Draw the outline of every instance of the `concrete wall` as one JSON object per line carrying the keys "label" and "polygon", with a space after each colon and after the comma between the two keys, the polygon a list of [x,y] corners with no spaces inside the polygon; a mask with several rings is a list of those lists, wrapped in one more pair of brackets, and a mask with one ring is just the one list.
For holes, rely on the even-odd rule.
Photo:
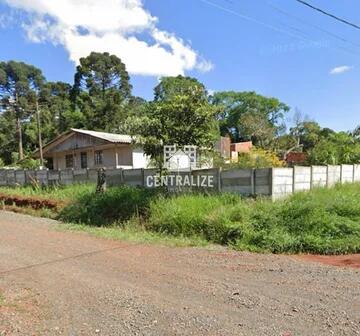
{"label": "concrete wall", "polygon": [[254,174],[253,169],[234,169],[221,172],[221,187],[222,191],[227,192],[233,192],[238,193],[244,195],[252,195],[254,192]]}
{"label": "concrete wall", "polygon": [[295,166],[293,169],[293,177],[294,181],[293,190],[293,192],[310,190],[311,188],[311,167],[307,167]]}
{"label": "concrete wall", "polygon": [[317,187],[323,187],[327,185],[327,166],[312,166],[311,169],[311,178],[312,188]]}
{"label": "concrete wall", "polygon": [[327,186],[332,186],[340,182],[341,182],[341,166],[339,165],[336,165],[332,166],[328,166],[328,170],[327,175],[328,177],[327,182]]}
{"label": "concrete wall", "polygon": [[254,182],[255,186],[254,190],[253,195],[257,195],[270,196],[272,193],[273,176],[272,172],[272,168],[264,168],[260,169],[254,169]]}
{"label": "concrete wall", "polygon": [[[360,180],[360,165],[344,165],[340,166],[320,166],[285,168],[243,169],[220,170],[216,169],[201,169],[188,172],[177,172],[172,174],[196,178],[200,176],[211,177],[212,185],[208,190],[235,193],[247,196],[254,196],[259,195],[270,196],[275,200],[285,197],[295,192],[305,191],[318,187],[332,186],[338,183],[351,183]],[[95,168],[86,169],[42,170],[38,171],[28,170],[0,170],[0,186],[12,186],[30,184],[36,180],[43,185],[53,185],[57,184],[64,185],[91,182],[96,183],[99,171]],[[107,182],[110,186],[123,184],[131,186],[147,186],[148,177],[159,175],[155,169],[114,169],[106,169]],[[189,187],[176,188],[170,187],[170,190],[186,191]],[[190,187],[191,190],[198,187]]]}
{"label": "concrete wall", "polygon": [[352,183],[354,178],[354,166],[352,165],[341,165],[341,183]]}
{"label": "concrete wall", "polygon": [[293,168],[273,168],[272,171],[272,193],[273,199],[277,199],[293,193],[294,192],[293,187]]}
{"label": "concrete wall", "polygon": [[354,165],[354,182],[360,182],[360,165]]}

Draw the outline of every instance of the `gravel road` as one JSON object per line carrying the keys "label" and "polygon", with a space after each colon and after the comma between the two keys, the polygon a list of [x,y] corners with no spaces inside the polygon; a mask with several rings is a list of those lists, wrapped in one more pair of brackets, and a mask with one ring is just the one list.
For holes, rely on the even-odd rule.
{"label": "gravel road", "polygon": [[86,234],[56,231],[54,221],[0,211],[0,335],[244,335],[281,335],[285,336],[306,335],[360,335],[360,270],[355,268],[344,268],[324,265],[290,256],[281,256],[240,253],[223,249],[172,248],[99,239]]}

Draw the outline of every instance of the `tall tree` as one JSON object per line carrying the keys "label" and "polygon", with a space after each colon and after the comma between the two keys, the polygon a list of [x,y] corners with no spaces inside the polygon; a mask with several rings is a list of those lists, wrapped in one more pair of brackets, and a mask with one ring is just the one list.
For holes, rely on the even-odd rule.
{"label": "tall tree", "polygon": [[[274,138],[283,128],[282,123],[285,113],[289,111],[289,107],[275,98],[267,97],[258,94],[254,92],[244,92],[227,91],[215,93],[211,98],[213,104],[221,107],[220,112],[217,116],[220,124],[221,135],[230,134],[234,141],[245,140],[252,140],[256,143],[263,144],[269,144]],[[259,127],[255,127],[254,122],[259,123]]]}
{"label": "tall tree", "polygon": [[13,118],[15,124],[18,142],[18,148],[19,158],[23,159],[24,155],[23,136],[23,127],[22,122],[28,118],[36,102],[36,97],[44,82],[44,78],[41,71],[35,67],[21,62],[9,61],[9,62],[0,62],[0,96],[2,107],[1,109],[2,113],[8,114],[7,120]]}
{"label": "tall tree", "polygon": [[124,64],[117,56],[106,53],[100,53],[92,52],[88,57],[80,59],[80,65],[77,67],[73,91],[73,100],[77,108],[84,114],[86,127],[97,130],[116,131],[124,120],[126,116],[126,108],[131,97],[131,88],[130,79]]}
{"label": "tall tree", "polygon": [[209,148],[213,146],[213,143],[218,133],[217,124],[215,120],[216,109],[209,104],[206,90],[203,84],[192,78],[180,76],[176,77],[164,77],[155,88],[155,97],[154,101],[147,104],[146,115],[133,117],[128,120],[132,134],[141,136],[137,138],[139,143],[143,144],[145,152],[153,158],[158,166],[161,167],[163,158],[163,145],[169,145],[176,144],[180,146],[187,145],[192,145]]}

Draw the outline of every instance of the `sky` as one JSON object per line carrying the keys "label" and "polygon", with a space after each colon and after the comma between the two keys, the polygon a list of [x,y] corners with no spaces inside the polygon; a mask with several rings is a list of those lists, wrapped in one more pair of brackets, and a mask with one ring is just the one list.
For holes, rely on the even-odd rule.
{"label": "sky", "polygon": [[[291,107],[292,111],[287,118],[289,124],[292,119],[291,114],[296,110],[321,124],[339,131],[354,129],[360,122],[360,30],[337,21],[311,9],[294,0],[100,0],[0,0],[0,61],[16,60],[35,65],[42,70],[47,80],[73,82],[74,71],[79,58],[86,56],[92,51],[107,51],[120,57],[126,65],[131,77],[135,95],[148,99],[153,98],[153,89],[160,77],[181,74],[195,77],[205,84],[209,92],[230,90],[239,91],[255,91],[262,95],[276,97]],[[360,24],[360,2],[356,0],[330,1],[326,0],[307,0],[312,4],[356,24]]]}

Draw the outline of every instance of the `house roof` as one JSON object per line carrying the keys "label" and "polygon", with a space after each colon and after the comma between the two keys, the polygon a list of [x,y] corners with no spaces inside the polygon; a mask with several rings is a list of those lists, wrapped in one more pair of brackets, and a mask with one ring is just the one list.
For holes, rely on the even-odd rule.
{"label": "house roof", "polygon": [[[100,132],[73,128],[68,131],[60,135],[45,145],[43,147],[44,154],[46,152],[55,146],[69,138],[69,137],[75,133],[86,135],[100,139],[111,143],[128,144],[132,144],[133,138],[129,135],[110,133]],[[39,150],[37,150],[32,154],[36,157],[39,157]]]}
{"label": "house roof", "polygon": [[132,143],[133,138],[131,136],[127,135],[111,133],[109,133],[94,131],[87,130],[77,129],[72,128],[71,131],[87,135],[94,137],[111,142],[112,143],[125,143],[129,144]]}

